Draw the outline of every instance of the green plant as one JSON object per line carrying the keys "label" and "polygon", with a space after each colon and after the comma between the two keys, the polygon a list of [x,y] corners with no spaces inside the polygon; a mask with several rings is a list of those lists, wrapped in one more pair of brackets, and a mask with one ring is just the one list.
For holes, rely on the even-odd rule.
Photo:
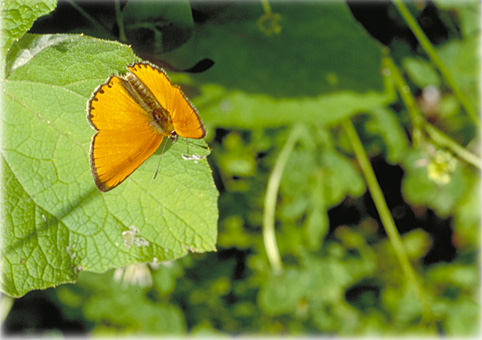
{"label": "green plant", "polygon": [[[382,46],[361,27],[344,2],[287,3],[262,1],[258,2],[214,3],[180,1],[146,5],[141,2],[128,2],[129,12],[118,1],[109,5],[111,17],[71,1],[71,7],[86,19],[87,25],[72,28],[69,35],[24,34],[30,25],[15,36],[11,34],[4,44],[13,44],[7,55],[2,94],[4,135],[2,143],[3,173],[2,224],[21,241],[31,232],[18,224],[34,229],[38,221],[81,221],[82,214],[70,213],[94,205],[102,210],[89,210],[99,219],[125,213],[143,220],[156,218],[156,202],[144,203],[145,196],[164,197],[168,203],[176,186],[153,194],[152,175],[156,160],[146,163],[134,184],[125,183],[109,197],[96,193],[89,171],[87,152],[92,131],[85,120],[84,106],[92,91],[112,73],[123,71],[136,57],[128,46],[75,34],[81,31],[99,37],[131,42],[138,54],[146,54],[169,69],[205,72],[170,73],[175,83],[180,82],[199,111],[208,131],[206,139],[212,151],[208,158],[219,193],[218,207],[208,164],[181,160],[186,145],[176,144],[163,156],[161,170],[163,181],[186,169],[186,176],[178,180],[187,189],[198,185],[198,195],[179,194],[184,202],[170,209],[174,213],[181,209],[193,227],[205,220],[204,228],[194,233],[194,246],[174,247],[162,257],[163,249],[132,248],[118,253],[111,246],[108,259],[90,252],[96,243],[73,241],[72,223],[66,228],[49,226],[39,230],[50,240],[69,247],[59,262],[65,266],[62,280],[43,282],[39,288],[75,280],[79,263],[83,267],[75,284],[28,294],[17,303],[44,296],[70,320],[82,320],[78,330],[99,334],[188,334],[197,335],[232,334],[421,335],[475,335],[479,331],[478,268],[480,209],[480,162],[476,145],[479,122],[476,43],[480,37],[477,1],[419,5],[397,1],[386,5],[388,18],[399,26],[408,26],[418,41],[411,50],[405,34]],[[63,143],[47,143],[54,153],[32,158],[30,167],[37,170],[29,175],[24,158],[16,170],[11,160],[26,153],[25,149],[38,156],[39,137],[29,144],[28,136],[36,136],[31,120],[29,130],[22,129],[12,112],[25,112],[27,107],[48,125],[70,127],[57,130],[59,137],[77,141],[79,156],[74,158],[69,144],[61,154]],[[63,172],[79,171],[66,193],[71,195],[91,187],[86,200],[68,201],[63,214],[52,214],[29,192],[31,186],[49,202],[62,201],[62,189],[51,187],[48,163],[55,170],[57,155],[66,161]],[[27,258],[17,251],[25,245],[2,244],[3,291],[19,296],[33,288],[26,285],[15,294],[5,289]],[[426,15],[435,10],[429,21],[438,17],[448,32],[437,45],[428,39],[413,17]],[[117,237],[120,248],[125,247],[121,232],[138,223],[127,223],[126,218],[104,223],[103,238]],[[11,90],[16,83],[20,93],[40,91],[39,78],[51,97],[37,96],[21,106]],[[165,238],[182,229],[166,233],[166,227],[150,231],[148,240]],[[217,253],[194,253],[171,262],[187,250],[211,251],[216,241]],[[33,26],[37,32],[48,29],[48,19]],[[204,192],[209,198],[205,207],[195,204]],[[79,112],[71,123],[60,112]],[[9,318],[19,320],[14,303]],[[28,268],[38,268],[33,255]],[[216,240],[217,207],[219,211],[218,236]],[[145,266],[155,257],[162,262]],[[28,330],[42,331],[41,324]],[[116,266],[105,274],[93,274]],[[78,230],[89,229],[81,223]]]}

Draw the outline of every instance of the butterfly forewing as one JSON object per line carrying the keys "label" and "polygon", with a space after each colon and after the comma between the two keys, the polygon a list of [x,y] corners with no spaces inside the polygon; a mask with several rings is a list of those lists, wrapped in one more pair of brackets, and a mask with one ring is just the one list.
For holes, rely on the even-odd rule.
{"label": "butterfly forewing", "polygon": [[206,134],[200,118],[196,110],[184,95],[178,86],[173,86],[164,72],[146,63],[140,63],[129,67],[129,70],[141,80],[143,84],[149,88],[161,106],[165,108],[170,114],[172,123],[175,131],[179,136],[189,138],[203,138]]}

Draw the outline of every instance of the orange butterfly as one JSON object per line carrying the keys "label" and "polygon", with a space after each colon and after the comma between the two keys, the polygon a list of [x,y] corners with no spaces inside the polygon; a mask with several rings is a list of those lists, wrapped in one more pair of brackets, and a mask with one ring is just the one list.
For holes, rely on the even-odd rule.
{"label": "orange butterfly", "polygon": [[135,63],[128,67],[129,72],[124,76],[113,76],[104,84],[97,88],[88,104],[88,119],[97,132],[93,137],[90,152],[90,162],[95,183],[100,191],[106,192],[114,188],[121,183],[136,169],[156,151],[165,137],[175,142],[178,136],[199,139],[204,137],[206,133],[197,111],[184,95],[179,87],[172,84],[164,71],[148,63]]}

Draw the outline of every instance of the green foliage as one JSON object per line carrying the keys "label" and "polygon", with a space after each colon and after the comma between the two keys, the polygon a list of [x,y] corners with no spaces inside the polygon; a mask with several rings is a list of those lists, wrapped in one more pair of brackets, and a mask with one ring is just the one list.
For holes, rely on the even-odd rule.
{"label": "green foliage", "polygon": [[[184,319],[179,308],[171,304],[163,296],[149,297],[146,293],[147,289],[139,289],[133,285],[129,287],[113,280],[112,276],[105,278],[101,276],[87,273],[83,273],[78,282],[78,289],[74,292],[65,288],[59,293],[62,303],[71,304],[74,300],[88,296],[86,300],[82,301],[83,311],[86,317],[97,324],[94,334],[146,334],[152,335],[161,333],[168,334],[178,334],[184,331]],[[155,276],[162,280],[173,274],[161,275],[170,268],[161,266]],[[146,264],[136,264],[136,275],[141,275],[143,270],[149,271]],[[149,330],[147,334],[145,330]]]}
{"label": "green foliage", "polygon": [[[85,12],[69,28],[57,28],[55,19],[67,12],[59,6],[48,18],[39,18],[27,35],[32,19],[12,24],[3,10],[1,18],[12,26],[25,27],[20,34],[4,37],[6,60],[1,66],[6,78],[2,85],[2,291],[19,297],[34,289],[52,288],[17,299],[6,322],[7,330],[23,324],[22,332],[44,332],[37,315],[16,314],[18,304],[38,294],[59,310],[63,320],[78,322],[78,331],[101,336],[183,336],[267,335],[382,336],[476,336],[480,331],[480,274],[478,258],[480,243],[480,167],[477,124],[466,110],[467,101],[478,111],[477,46],[480,36],[478,2],[436,1],[436,5],[408,3],[409,12],[423,23],[437,19],[446,30],[438,37],[433,29],[422,26],[455,82],[448,82],[422,45],[407,45],[408,35],[395,36],[385,49],[363,29],[344,2],[206,2],[200,1],[152,2],[102,3],[102,10],[78,4]],[[152,179],[159,157],[148,160],[123,184],[105,195],[97,192],[90,173],[88,152],[93,131],[86,119],[85,105],[95,88],[113,74],[123,73],[138,55],[171,69],[192,71],[170,74],[197,107],[206,126],[210,151],[178,141],[163,156],[157,180]],[[262,230],[267,184],[295,126],[300,132],[283,168],[275,209],[275,240],[283,270],[275,274]],[[371,183],[346,125],[353,123],[379,183]],[[398,248],[379,209],[386,205],[402,247]],[[398,30],[408,24],[398,15],[392,3],[386,17]],[[208,160],[188,161],[180,156],[193,150]],[[372,196],[375,188],[380,187],[386,199]],[[57,326],[63,333],[72,330],[66,325]],[[27,14],[35,18],[48,10]],[[392,69],[386,59],[396,60]],[[462,105],[460,95],[469,99]]]}

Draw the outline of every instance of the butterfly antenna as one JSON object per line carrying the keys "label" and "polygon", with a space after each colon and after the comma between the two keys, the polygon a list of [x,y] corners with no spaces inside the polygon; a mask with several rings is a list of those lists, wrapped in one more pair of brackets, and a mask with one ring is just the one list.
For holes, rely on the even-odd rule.
{"label": "butterfly antenna", "polygon": [[168,141],[169,140],[165,139],[165,142],[163,147],[161,153],[158,163],[156,171],[154,175],[153,179],[156,179],[160,166],[160,163],[166,147]]}

